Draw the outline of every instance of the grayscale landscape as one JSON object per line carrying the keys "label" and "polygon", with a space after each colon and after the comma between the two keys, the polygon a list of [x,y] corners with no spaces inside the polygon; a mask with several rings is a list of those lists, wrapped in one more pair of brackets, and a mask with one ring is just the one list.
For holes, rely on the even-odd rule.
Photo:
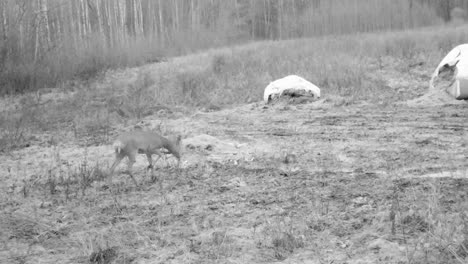
{"label": "grayscale landscape", "polygon": [[[7,0],[0,2],[0,263],[409,263],[468,263],[468,100],[457,100],[445,92],[446,79],[429,88],[429,81],[439,63],[453,47],[468,42],[467,5],[466,1],[406,0],[236,0],[232,1],[210,0]],[[149,171],[146,155],[138,154],[132,172],[138,186],[128,177],[126,157],[111,175],[109,169],[114,160],[119,134],[139,130],[156,132],[166,138],[182,136],[180,165],[172,154],[164,154]],[[283,97],[267,103],[262,99],[266,85],[287,75],[298,75],[320,88],[321,98]],[[138,147],[139,154],[148,150]]]}

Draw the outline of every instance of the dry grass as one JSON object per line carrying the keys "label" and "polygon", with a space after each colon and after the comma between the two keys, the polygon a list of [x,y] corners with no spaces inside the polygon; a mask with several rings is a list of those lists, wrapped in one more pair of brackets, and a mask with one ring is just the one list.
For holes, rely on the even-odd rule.
{"label": "dry grass", "polygon": [[[190,4],[183,2],[167,2],[161,11],[156,6],[150,7],[151,1],[145,0],[141,1],[147,10],[141,14],[144,22],[143,34],[132,33],[135,21],[129,14],[127,22],[120,25],[114,21],[121,19],[116,13],[108,11],[113,8],[112,2],[105,1],[100,5],[91,5],[72,11],[76,6],[72,5],[72,1],[48,0],[49,42],[50,48],[38,47],[35,33],[37,21],[36,6],[26,2],[15,0],[6,0],[3,6],[5,27],[0,28],[0,33],[7,40],[0,43],[0,48],[3,58],[0,69],[0,95],[21,93],[58,85],[71,80],[92,79],[104,71],[124,67],[133,67],[162,60],[163,56],[184,55],[196,51],[248,42],[254,40],[303,38],[337,34],[350,34],[358,32],[373,32],[381,30],[396,30],[442,24],[441,13],[443,7],[429,1],[385,0],[331,0],[323,2],[298,2],[294,0],[254,2],[201,1],[197,9],[190,8]],[[88,29],[82,32],[77,22],[80,16],[89,13],[93,15],[86,19],[90,24]],[[63,17],[64,8],[76,13],[76,17]],[[123,1],[120,5],[122,9],[133,10],[130,2]],[[159,10],[164,14],[159,24],[153,21],[154,16],[159,16]],[[463,22],[463,15],[456,9],[453,15]],[[199,17],[196,22],[189,23],[188,17]],[[100,8],[103,16],[97,20]],[[182,13],[174,16],[175,9]]]}
{"label": "dry grass", "polygon": [[[356,260],[386,258],[407,263],[463,263],[466,258],[465,201],[467,182],[463,179],[392,178],[387,175],[402,173],[417,165],[416,177],[437,165],[449,170],[459,165],[446,162],[464,152],[453,145],[450,153],[429,142],[420,142],[420,149],[413,147],[406,151],[392,152],[390,143],[384,144],[395,119],[401,124],[422,126],[420,134],[409,135],[404,127],[397,128],[395,144],[403,148],[428,133],[441,133],[446,130],[436,127],[433,114],[418,109],[413,118],[414,109],[401,109],[396,116],[387,116],[388,108],[371,110],[373,118],[364,121],[368,113],[351,104],[347,113],[314,113],[314,122],[310,124],[310,109],[277,112],[276,122],[268,119],[269,112],[256,111],[252,120],[262,120],[262,124],[251,124],[246,116],[222,113],[211,116],[213,131],[229,130],[236,126],[251,129],[266,129],[287,132],[300,123],[297,133],[270,134],[267,140],[285,153],[255,154],[254,160],[233,164],[226,161],[191,163],[178,174],[172,167],[160,167],[158,185],[142,173],[136,173],[144,189],[136,190],[127,175],[116,175],[112,188],[103,183],[104,174],[99,155],[90,156],[85,148],[76,165],[70,164],[76,156],[66,158],[59,147],[55,149],[45,173],[40,175],[22,174],[21,168],[14,169],[8,179],[18,179],[16,185],[0,203],[2,211],[1,229],[8,254],[4,260],[22,262],[39,262],[45,258],[82,263],[129,263],[136,261],[187,263],[226,263],[234,261],[253,263],[283,261],[299,262],[305,259],[328,263],[335,260]],[[447,140],[456,144],[457,136],[452,133]],[[437,161],[426,155],[421,153],[437,153]],[[341,154],[353,159],[351,163],[343,161]],[[256,134],[256,138],[266,140],[265,135]],[[450,115],[458,110],[446,108]],[[347,149],[340,148],[345,138]],[[362,144],[374,144],[371,147],[362,148]],[[297,160],[285,159],[294,154]],[[455,116],[445,122],[456,122]],[[459,157],[453,162],[464,163]],[[201,122],[206,116],[192,122]],[[313,133],[300,134],[302,130]],[[216,154],[216,146],[210,152]],[[351,124],[344,129],[343,123]]]}
{"label": "dry grass", "polygon": [[423,63],[425,69],[431,70],[451,47],[467,41],[466,26],[455,28],[432,28],[419,31],[408,31],[389,33],[355,35],[293,40],[277,42],[261,42],[243,46],[215,50],[182,58],[175,58],[168,63],[146,68],[141,74],[143,79],[148,79],[146,95],[153,97],[158,104],[192,106],[199,107],[211,104],[221,106],[250,102],[259,100],[266,85],[271,81],[289,74],[297,74],[313,82],[323,89],[325,96],[340,96],[349,98],[353,101],[360,100],[373,101],[380,100],[388,95],[385,86],[386,80],[375,73],[395,66],[393,70],[404,73],[414,64]]}
{"label": "dry grass", "polygon": [[[375,34],[375,33],[292,40],[277,42],[269,41],[209,51],[184,57],[174,58],[167,62],[129,70],[130,75],[111,71],[99,81],[56,90],[48,95],[47,91],[23,96],[17,107],[2,112],[0,117],[2,130],[0,137],[3,151],[21,146],[37,132],[70,131],[86,146],[108,141],[113,126],[133,120],[137,121],[149,115],[176,112],[190,112],[193,108],[210,111],[233,105],[258,101],[262,98],[264,87],[271,81],[289,74],[297,74],[316,84],[322,89],[325,100],[332,101],[337,105],[348,105],[360,101],[388,103],[402,99],[401,95],[395,95],[393,90],[389,88],[387,72],[392,72],[394,76],[405,75],[416,65],[422,65],[421,71],[425,73],[419,78],[426,78],[446,52],[455,46],[468,40],[466,26],[458,26]],[[55,95],[61,97],[52,100]]]}
{"label": "dry grass", "polygon": [[[35,163],[28,157],[20,155],[16,167],[9,168],[2,188],[0,231],[4,250],[0,252],[0,259],[21,263],[45,261],[87,263],[173,262],[178,263],[226,263],[236,261],[246,263],[313,260],[321,264],[335,261],[389,259],[405,263],[463,263],[467,257],[466,180],[453,178],[427,179],[425,174],[437,171],[451,171],[466,167],[461,119],[467,114],[464,107],[413,109],[378,103],[382,100],[398,102],[426,89],[424,81],[444,53],[467,38],[466,27],[389,33],[256,43],[177,58],[168,62],[123,72],[114,72],[87,87],[23,96],[15,109],[13,98],[2,112],[2,150],[19,156],[25,141],[53,151],[47,164]],[[261,141],[285,151],[279,157],[275,149],[265,152],[252,148],[253,158],[216,161],[205,161],[206,156],[223,156],[215,149],[193,150],[192,156],[204,157],[190,163],[179,172],[169,166],[159,168],[156,175],[137,174],[144,188],[136,190],[126,175],[116,175],[114,187],[105,185],[106,170],[103,147],[113,136],[117,127],[136,123],[147,116],[164,120],[181,130],[180,121],[194,134],[206,133],[230,138],[235,136],[249,144]],[[261,104],[210,114],[193,115],[190,119],[173,120],[196,110],[215,106],[228,107],[260,99],[267,82],[290,73],[299,74],[319,85],[323,90],[325,106],[321,108],[299,106],[262,108]],[[387,77],[416,78],[419,86],[397,84],[405,92],[400,98]],[[85,146],[95,149],[91,157],[86,147],[64,159],[61,144],[73,149]],[[161,131],[171,134],[170,128],[160,127]],[[373,104],[363,108],[360,101]],[[413,63],[424,65],[414,70]],[[32,166],[40,172],[26,170]]]}
{"label": "dry grass", "polygon": [[[394,193],[391,212],[390,210],[392,225],[392,236],[404,243],[408,263],[419,263],[420,261],[441,263],[442,262],[452,261],[455,263],[464,263],[467,256],[467,250],[466,243],[467,239],[466,224],[466,215],[464,211],[465,202],[460,199],[459,195],[463,192],[460,185],[467,185],[463,180],[447,180],[433,179],[423,183],[411,180],[402,179],[394,182]],[[446,190],[454,188],[452,193],[448,195]],[[416,240],[412,239],[416,236],[420,238]],[[448,202],[450,209],[446,210]]]}

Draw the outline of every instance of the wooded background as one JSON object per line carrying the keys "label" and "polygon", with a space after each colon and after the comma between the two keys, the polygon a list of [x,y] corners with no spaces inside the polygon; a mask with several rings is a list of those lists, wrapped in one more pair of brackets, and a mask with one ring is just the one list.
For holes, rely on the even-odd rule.
{"label": "wooded background", "polygon": [[137,65],[157,61],[163,57],[187,54],[196,50],[267,39],[286,39],[361,32],[402,29],[439,24],[450,21],[455,17],[463,19],[468,8],[468,1],[456,0],[234,0],[1,0],[0,5],[1,13],[0,44],[0,85],[2,94],[19,92],[57,84],[64,80],[88,78],[94,76],[103,69]]}

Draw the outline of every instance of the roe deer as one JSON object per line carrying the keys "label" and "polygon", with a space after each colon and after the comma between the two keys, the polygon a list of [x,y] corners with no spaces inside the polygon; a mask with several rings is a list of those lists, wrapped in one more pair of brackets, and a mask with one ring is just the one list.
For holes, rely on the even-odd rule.
{"label": "roe deer", "polygon": [[115,160],[110,169],[110,173],[109,177],[111,177],[116,167],[121,161],[123,158],[128,157],[128,173],[137,187],[138,185],[132,173],[132,167],[135,162],[136,153],[146,154],[148,162],[149,162],[148,169],[153,169],[152,160],[152,154],[159,155],[155,162],[155,163],[161,158],[162,154],[159,150],[161,148],[165,148],[177,158],[178,162],[178,167],[180,166],[181,140],[181,135],[172,140],[164,137],[155,132],[137,130],[139,131],[133,131],[122,134],[116,139],[113,145],[115,149]]}

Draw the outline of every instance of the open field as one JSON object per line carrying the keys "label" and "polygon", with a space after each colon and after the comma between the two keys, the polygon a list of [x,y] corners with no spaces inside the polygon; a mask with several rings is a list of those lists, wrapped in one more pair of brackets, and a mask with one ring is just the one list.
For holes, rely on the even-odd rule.
{"label": "open field", "polygon": [[[425,94],[429,77],[441,57],[455,45],[468,40],[466,27],[401,32],[257,43],[175,58],[165,63],[112,72],[93,83],[2,99],[1,146],[5,150],[0,157],[0,262],[11,263],[390,263],[466,263],[468,255],[467,199],[468,195],[468,104],[443,101],[426,101],[416,107],[406,103]],[[173,158],[159,162],[153,176],[145,172],[146,159],[140,155],[134,167],[141,188],[137,190],[126,174],[113,175],[113,186],[106,185],[105,176],[113,157],[110,141],[121,131],[130,129],[135,124],[148,128],[157,128],[164,134],[178,133],[183,135],[185,147],[181,170],[175,170]],[[289,105],[284,103],[268,106],[259,101],[264,87],[272,80],[293,72],[321,86],[323,99],[309,104]]]}
{"label": "open field", "polygon": [[[467,192],[467,125],[459,122],[468,118],[466,105],[424,108],[360,106],[342,107],[317,107],[305,105],[264,109],[260,103],[213,113],[202,113],[183,119],[162,119],[170,126],[178,127],[183,124],[191,134],[186,142],[192,142],[195,135],[212,135],[220,141],[207,140],[211,145],[187,143],[182,171],[178,172],[163,162],[157,172],[160,182],[154,182],[144,172],[144,156],[139,157],[137,165],[137,180],[144,183],[143,190],[135,190],[129,176],[123,175],[114,178],[115,186],[108,190],[95,168],[95,161],[111,163],[112,151],[111,146],[100,146],[84,149],[71,146],[54,148],[30,147],[2,158],[2,172],[11,171],[2,182],[2,259],[10,263],[43,263],[58,262],[85,263],[95,254],[103,253],[102,258],[111,258],[117,263],[248,263],[282,262],[289,263],[385,263],[396,261],[415,263],[455,263],[466,256],[466,238],[465,213]],[[83,162],[84,151],[88,156],[87,167],[78,172],[73,165]],[[285,156],[289,154],[297,158],[286,164]],[[87,176],[90,185],[82,187]]]}

